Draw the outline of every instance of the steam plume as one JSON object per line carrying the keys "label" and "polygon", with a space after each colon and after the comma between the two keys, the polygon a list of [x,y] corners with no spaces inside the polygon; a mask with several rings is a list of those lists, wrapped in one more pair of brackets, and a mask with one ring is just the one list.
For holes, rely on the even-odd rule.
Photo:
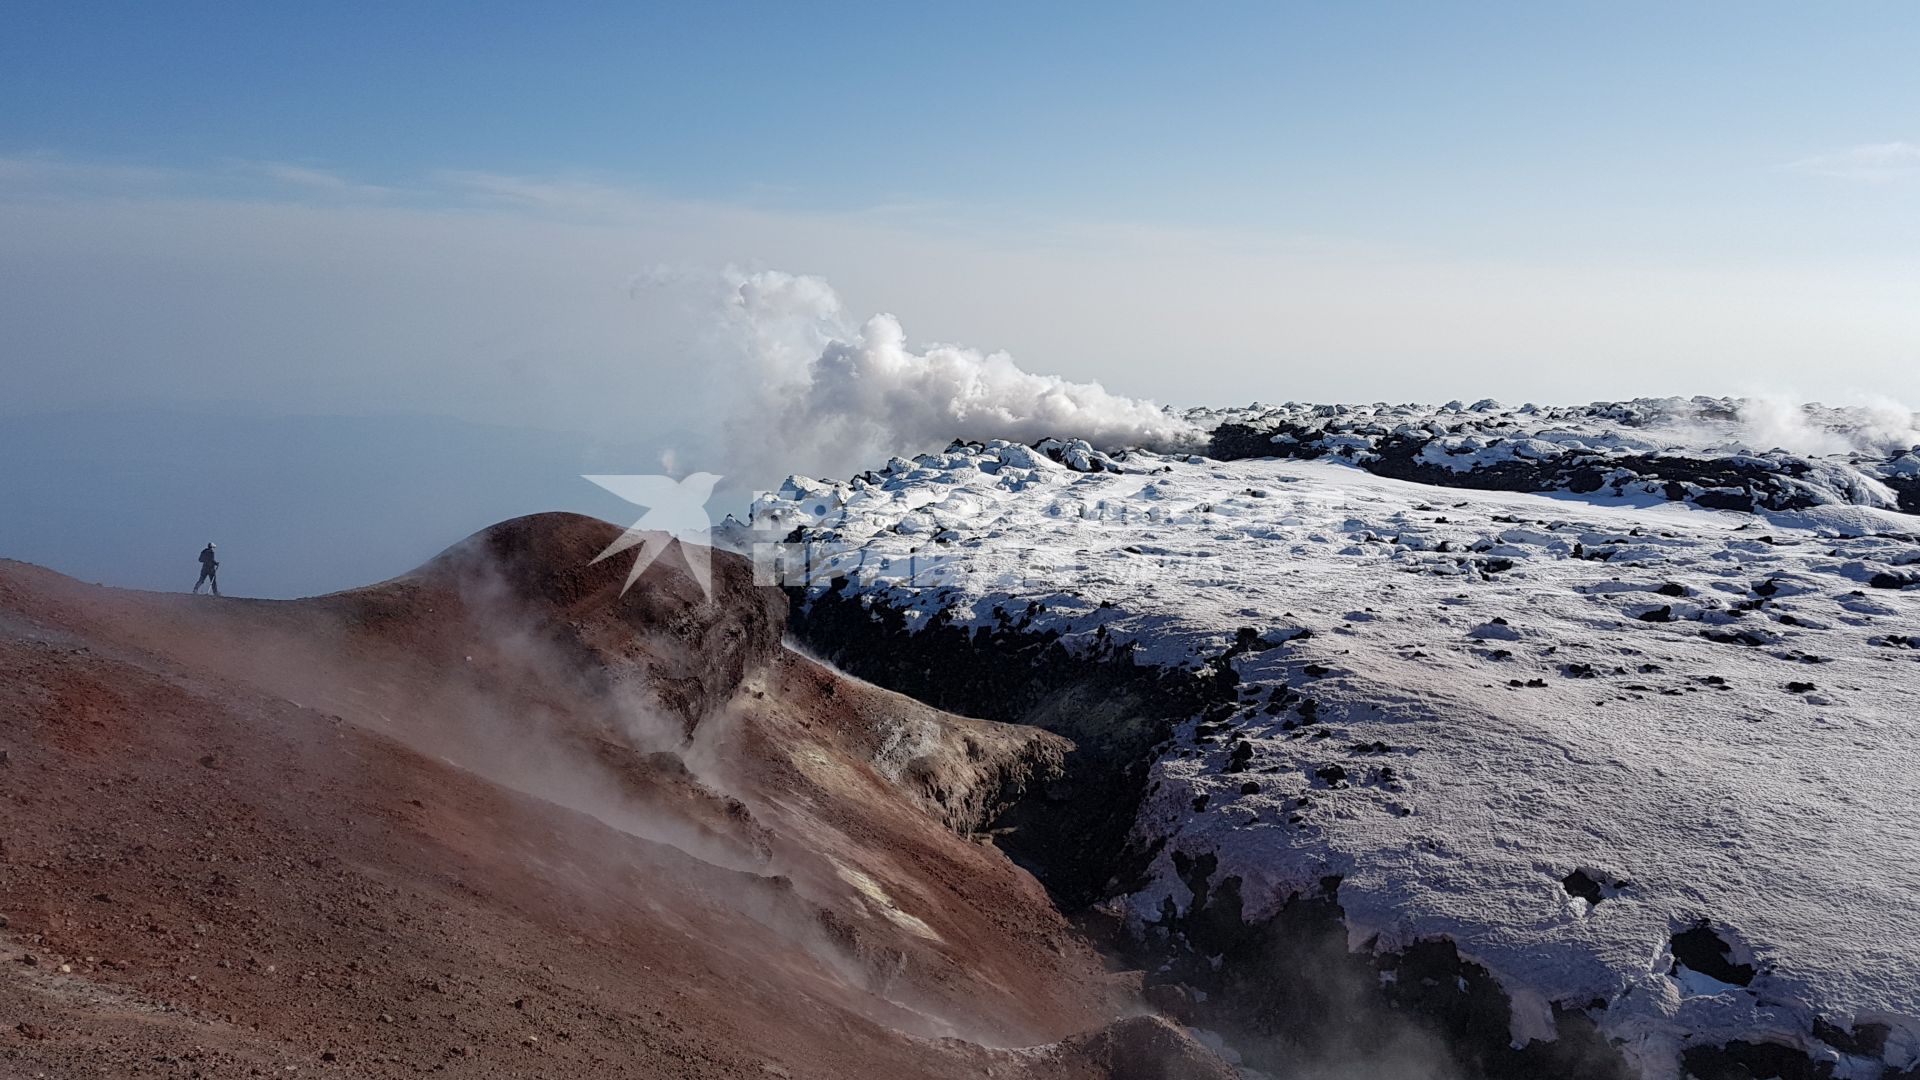
{"label": "steam plume", "polygon": [[1825,409],[1818,406],[1802,406],[1784,396],[1756,395],[1740,402],[1741,440],[1754,449],[1782,448],[1797,453],[1815,456],[1861,451],[1885,454],[1897,454],[1920,444],[1920,418],[1913,410],[1889,398],[1875,398],[1862,405]]}
{"label": "steam plume", "polygon": [[1132,446],[1170,448],[1195,444],[1201,436],[1190,423],[1150,402],[1116,395],[1099,386],[1023,370],[1004,352],[986,353],[956,345],[934,345],[915,352],[895,316],[879,313],[856,325],[832,287],[817,277],[773,271],[727,272],[725,318],[732,351],[746,362],[742,374],[758,385],[732,423],[733,452],[759,455],[741,465],[838,474],[869,465],[890,455],[936,449],[953,438],[1036,440],[1048,436],[1084,439],[1105,450]]}

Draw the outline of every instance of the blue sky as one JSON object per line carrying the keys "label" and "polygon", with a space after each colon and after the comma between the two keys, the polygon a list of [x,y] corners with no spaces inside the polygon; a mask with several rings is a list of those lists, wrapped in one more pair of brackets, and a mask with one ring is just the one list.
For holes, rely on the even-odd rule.
{"label": "blue sky", "polygon": [[[1505,252],[1553,242],[1654,251],[1712,241],[1742,252],[1910,251],[1912,216],[1897,239],[1874,230],[1875,193],[1807,184],[1792,162],[1919,136],[1920,80],[1910,76],[1920,17],[1913,5],[1509,4],[910,5],[346,4],[13,5],[0,59],[0,141],[9,152],[189,168],[236,160],[300,164],[398,185],[437,170],[594,177],[662,195],[807,209],[940,205],[957,214],[1273,229]],[[1763,220],[1796,210],[1819,223]]]}

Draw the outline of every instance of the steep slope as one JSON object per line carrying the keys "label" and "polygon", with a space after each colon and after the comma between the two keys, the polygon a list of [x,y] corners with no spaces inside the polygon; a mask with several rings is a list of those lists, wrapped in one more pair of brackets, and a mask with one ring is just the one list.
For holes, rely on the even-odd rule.
{"label": "steep slope", "polygon": [[[841,484],[797,479],[760,502],[735,537],[793,584],[797,628],[813,646],[855,671],[947,707],[1066,728],[1077,722],[1131,732],[1113,756],[1069,756],[1069,767],[1099,774],[1082,792],[1126,804],[1131,827],[1073,865],[1033,863],[1058,893],[1111,914],[1160,969],[1153,997],[1172,1012],[1227,1032],[1255,1063],[1385,1069],[1411,1076],[1896,1076],[1920,1060],[1920,956],[1905,930],[1920,882],[1913,774],[1920,738],[1911,699],[1920,668],[1920,520],[1878,508],[1832,504],[1770,514],[1714,511],[1664,500],[1457,490],[1380,477],[1343,463],[1094,454],[1084,445],[960,445]],[[1016,689],[1024,670],[1040,688],[1134,689],[1117,715],[1062,715]],[[1072,814],[1043,798],[1008,819],[1030,834]]]}
{"label": "steep slope", "polygon": [[213,1076],[300,1069],[376,1078],[440,1069],[482,1077],[1119,1077],[1144,1059],[1171,1076],[1222,1077],[1221,1067],[1176,1028],[1113,1020],[1137,1009],[1128,978],[1108,974],[1029,877],[966,834],[1056,767],[1066,746],[1047,734],[947,715],[825,669],[781,648],[784,598],[752,585],[741,561],[717,554],[711,603],[671,554],[622,595],[623,561],[591,562],[618,530],[587,519],[551,514],[487,529],[406,578],[317,599],[268,603],[93,588],[20,563],[0,563],[0,769],[8,794],[0,817],[5,1071],[24,1075]]}

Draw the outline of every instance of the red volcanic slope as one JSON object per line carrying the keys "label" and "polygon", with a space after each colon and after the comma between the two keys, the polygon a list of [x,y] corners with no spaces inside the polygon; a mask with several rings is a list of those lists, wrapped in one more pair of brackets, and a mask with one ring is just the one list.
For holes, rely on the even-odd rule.
{"label": "red volcanic slope", "polygon": [[26,1076],[415,1075],[426,1070],[485,1077],[1219,1079],[1232,1075],[1173,1026],[1138,1014],[1131,980],[1105,971],[1026,874],[969,836],[1006,791],[1057,765],[1064,744],[1038,731],[958,718],[838,675],[781,648],[784,598],[752,585],[744,563],[716,552],[712,602],[670,556],[623,596],[624,558],[591,563],[616,530],[592,519],[546,514],[489,528],[405,578],[331,596],[275,603],[90,587],[26,564],[0,563],[0,1031],[0,1074]]}

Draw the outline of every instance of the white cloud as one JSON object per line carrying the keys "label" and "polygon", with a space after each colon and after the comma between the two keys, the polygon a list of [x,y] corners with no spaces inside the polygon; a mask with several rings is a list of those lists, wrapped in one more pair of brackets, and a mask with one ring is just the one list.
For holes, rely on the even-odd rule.
{"label": "white cloud", "polygon": [[645,206],[644,200],[635,192],[615,185],[581,179],[525,177],[478,171],[443,170],[433,173],[429,180],[457,197],[470,198],[482,204],[516,207],[539,212],[570,216],[629,218]]}
{"label": "white cloud", "polygon": [[50,154],[22,154],[0,157],[0,191],[42,193],[60,192],[89,193],[111,190],[135,190],[149,192],[178,183],[188,175],[173,169],[132,164],[75,161]]}
{"label": "white cloud", "polygon": [[282,185],[332,197],[381,199],[394,195],[395,189],[357,181],[337,172],[299,164],[278,162],[259,162],[252,166],[259,174]]}
{"label": "white cloud", "polygon": [[1920,145],[1902,141],[1892,141],[1883,143],[1865,144],[1802,159],[1788,164],[1786,168],[1799,172],[1843,179],[1881,183],[1920,176]]}
{"label": "white cloud", "polygon": [[0,196],[77,199],[105,195],[145,198],[174,197],[220,197],[249,195],[323,197],[331,201],[354,200],[379,201],[399,193],[398,189],[359,181],[341,173],[289,162],[230,160],[212,168],[190,169],[133,162],[101,162],[79,161],[53,154],[0,155]]}

